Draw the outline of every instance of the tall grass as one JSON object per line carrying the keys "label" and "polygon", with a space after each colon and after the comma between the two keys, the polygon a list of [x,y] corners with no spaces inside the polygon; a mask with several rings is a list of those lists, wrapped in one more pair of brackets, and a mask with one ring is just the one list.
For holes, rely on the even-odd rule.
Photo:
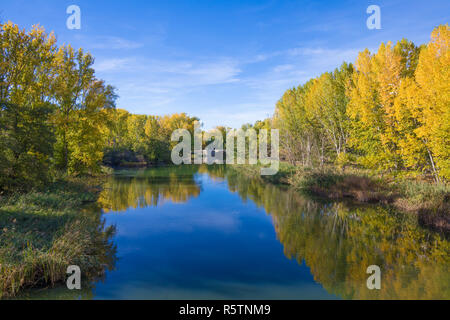
{"label": "tall grass", "polygon": [[289,180],[291,185],[305,193],[308,193],[335,199],[344,198],[352,198],[362,202],[392,202],[395,192],[389,188],[389,186],[381,180],[369,175],[364,172],[345,172],[330,168],[313,169],[303,168],[298,170]]}
{"label": "tall grass", "polygon": [[22,289],[39,286],[52,286],[67,279],[66,270],[69,265],[77,265],[81,268],[84,280],[101,276],[106,268],[113,268],[115,249],[111,241],[115,228],[105,228],[100,211],[94,207],[86,208],[86,204],[96,200],[96,180],[79,178],[68,180],[60,180],[54,183],[44,190],[21,194],[11,195],[0,200],[0,297],[16,296]]}
{"label": "tall grass", "polygon": [[[400,210],[418,214],[422,223],[431,227],[436,227],[447,232],[450,230],[450,189],[449,184],[437,184],[424,180],[419,177],[410,178],[398,174],[394,175],[386,174],[382,175],[371,171],[357,168],[347,168],[345,171],[332,166],[319,168],[295,167],[281,164],[279,174],[264,179],[272,183],[286,183],[303,193],[333,199],[350,198],[360,202],[365,202],[389,204]],[[241,174],[254,177],[259,176],[259,167],[245,166],[231,166],[232,169],[237,171]]]}

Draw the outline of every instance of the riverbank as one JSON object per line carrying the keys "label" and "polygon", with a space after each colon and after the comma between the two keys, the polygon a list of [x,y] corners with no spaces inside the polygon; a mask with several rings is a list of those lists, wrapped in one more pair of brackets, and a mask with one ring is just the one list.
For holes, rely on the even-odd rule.
{"label": "riverbank", "polygon": [[0,199],[0,298],[16,296],[23,289],[34,287],[50,287],[65,281],[67,277],[66,270],[69,265],[78,265],[82,271],[82,279],[90,279],[100,277],[104,274],[106,268],[110,268],[114,263],[114,248],[110,240],[114,232],[114,228],[105,228],[100,210],[94,207],[100,190],[101,178],[85,177],[81,178],[67,178],[59,179],[43,189],[23,194],[10,195]]}
{"label": "riverbank", "polygon": [[279,172],[274,176],[260,176],[260,166],[233,165],[232,168],[240,173],[253,178],[258,177],[268,183],[288,185],[303,193],[319,197],[336,200],[345,199],[351,199],[358,202],[390,205],[401,211],[417,215],[421,225],[444,232],[450,232],[450,186],[443,184],[437,184],[417,178],[397,177],[389,175],[380,175],[359,169],[352,168],[343,170],[331,167],[324,169],[310,169],[292,166],[281,162]]}

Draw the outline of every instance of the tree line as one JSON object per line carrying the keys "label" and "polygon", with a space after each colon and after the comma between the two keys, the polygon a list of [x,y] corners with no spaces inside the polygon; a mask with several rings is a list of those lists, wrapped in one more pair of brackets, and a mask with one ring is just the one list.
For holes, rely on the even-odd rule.
{"label": "tree line", "polygon": [[162,117],[138,115],[133,115],[123,110],[117,110],[115,104],[117,97],[115,89],[95,76],[93,56],[82,49],[76,50],[70,45],[58,46],[54,33],[46,33],[43,27],[35,26],[28,32],[17,25],[10,22],[0,25],[0,191],[26,190],[47,183],[57,171],[72,175],[99,173],[106,152],[110,160],[115,161],[122,156],[117,151],[126,149],[132,157],[140,156],[149,161],[166,160],[170,151],[170,134],[175,129],[193,127],[193,123],[196,119],[183,114]]}
{"label": "tree line", "polygon": [[171,142],[171,133],[178,129],[186,129],[193,134],[195,124],[199,119],[195,117],[191,117],[184,113],[161,116],[131,114],[125,110],[119,109],[110,112],[108,129],[106,133],[106,145],[104,153],[104,164],[113,167],[124,165],[130,165],[134,163],[147,164],[169,163],[171,160],[171,150],[177,142]]}
{"label": "tree line", "polygon": [[332,72],[328,72],[297,87],[287,90],[277,103],[274,116],[271,120],[272,126],[279,129],[282,157],[288,161],[306,166],[319,166],[329,163],[341,165],[355,163],[366,168],[388,171],[407,171],[433,174],[436,181],[446,180],[450,178],[450,39],[450,30],[448,25],[441,25],[431,32],[431,40],[427,45],[417,46],[412,42],[404,39],[394,44],[390,42],[381,44],[376,53],[372,53],[367,49],[360,53],[354,64],[345,63]]}
{"label": "tree line", "polygon": [[[287,90],[277,103],[273,118],[257,122],[254,126],[244,125],[241,129],[280,129],[281,157],[292,163],[308,166],[320,166],[330,163],[341,165],[353,163],[373,169],[432,173],[437,181],[450,179],[450,76],[449,25],[441,25],[432,32],[431,40],[427,45],[419,46],[405,39],[395,43],[381,44],[376,54],[366,50],[360,53],[354,64],[345,63],[332,72],[328,72],[300,86]],[[137,115],[116,108],[116,89],[95,76],[94,57],[81,49],[76,50],[70,45],[58,46],[55,35],[36,25],[28,32],[9,22],[0,25],[0,191],[26,189],[45,184],[57,170],[72,175],[98,172],[102,163],[112,166],[134,162],[147,163],[170,162],[171,134],[175,129],[187,129],[193,133],[196,119],[183,113],[167,116]],[[217,127],[225,135],[228,128]]]}

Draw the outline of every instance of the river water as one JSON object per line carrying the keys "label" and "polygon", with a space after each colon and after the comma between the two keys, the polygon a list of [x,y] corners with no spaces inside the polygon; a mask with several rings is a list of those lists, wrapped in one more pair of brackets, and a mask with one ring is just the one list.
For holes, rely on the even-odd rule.
{"label": "river water", "polygon": [[[306,197],[290,189],[265,183],[258,179],[249,179],[224,166],[183,166],[119,171],[106,182],[97,204],[97,210],[102,210],[106,226],[115,226],[116,232],[111,240],[116,246],[113,262],[102,279],[83,283],[82,291],[70,291],[65,287],[43,290],[34,290],[24,295],[29,298],[81,299],[450,299],[449,243],[442,235],[419,227],[416,217],[399,213],[385,207],[354,205],[348,203],[323,201]],[[367,288],[367,268],[372,265],[380,266],[381,273],[381,290]]]}

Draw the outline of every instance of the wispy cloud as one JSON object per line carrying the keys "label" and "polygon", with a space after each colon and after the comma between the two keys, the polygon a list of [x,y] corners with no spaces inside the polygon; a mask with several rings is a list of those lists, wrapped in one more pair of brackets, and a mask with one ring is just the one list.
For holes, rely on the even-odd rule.
{"label": "wispy cloud", "polygon": [[116,72],[120,71],[125,70],[132,65],[133,65],[134,61],[133,59],[129,58],[109,58],[111,59],[98,60],[96,61],[95,66],[95,70],[98,72]]}
{"label": "wispy cloud", "polygon": [[156,83],[159,87],[176,88],[204,86],[230,83],[239,82],[238,76],[241,72],[237,62],[231,59],[218,59],[206,61],[177,61],[140,58],[110,58],[112,59],[98,60],[96,66],[96,70],[100,72],[115,72],[117,76],[122,74],[123,78],[129,78],[130,73],[134,74],[131,80],[139,87],[151,87]]}
{"label": "wispy cloud", "polygon": [[132,41],[123,38],[117,37],[110,36],[106,37],[102,37],[98,39],[97,38],[97,43],[96,43],[92,46],[93,48],[104,49],[135,49],[140,48],[144,46],[143,43]]}
{"label": "wispy cloud", "polygon": [[[332,70],[344,61],[353,61],[360,49],[333,49],[314,47],[300,47],[279,51],[259,53],[253,56],[245,57],[184,58],[150,59],[144,57],[112,58],[98,61],[95,69],[111,83],[119,88],[121,106],[135,110],[140,113],[153,113],[162,114],[180,111],[184,108],[189,108],[191,114],[200,117],[209,128],[220,123],[237,128],[244,122],[251,122],[271,116],[276,102],[287,88],[299,85],[323,72]],[[231,100],[225,95],[236,90],[241,90],[241,95]],[[258,64],[258,72],[248,71],[254,64]]]}
{"label": "wispy cloud", "polygon": [[99,36],[91,38],[81,35],[77,35],[75,38],[83,43],[88,44],[88,47],[92,49],[100,49],[119,50],[123,49],[127,50],[136,49],[144,47],[144,43],[139,42],[130,40],[124,38],[113,36]]}
{"label": "wispy cloud", "polygon": [[289,56],[296,57],[302,57],[308,59],[317,65],[321,66],[326,65],[333,65],[337,66],[345,61],[350,62],[354,62],[359,52],[363,50],[363,48],[342,49],[316,48],[300,47],[302,48],[293,48],[286,51]]}
{"label": "wispy cloud", "polygon": [[278,65],[273,68],[273,72],[277,73],[289,71],[295,68],[296,67],[292,64],[281,64],[283,65]]}

